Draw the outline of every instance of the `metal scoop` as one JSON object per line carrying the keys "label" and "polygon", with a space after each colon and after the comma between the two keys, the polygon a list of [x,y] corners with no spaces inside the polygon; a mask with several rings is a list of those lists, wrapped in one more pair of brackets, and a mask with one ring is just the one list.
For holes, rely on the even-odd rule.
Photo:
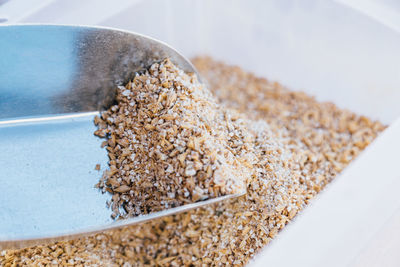
{"label": "metal scoop", "polygon": [[[93,135],[95,128],[93,118],[101,110],[108,108],[114,101],[116,85],[126,83],[135,73],[149,66],[154,62],[168,57],[180,68],[188,72],[197,72],[189,61],[172,48],[161,42],[139,34],[119,30],[95,27],[43,25],[0,26],[0,249],[22,247],[75,237],[142,222],[188,210],[241,195],[231,195],[199,202],[146,215],[118,221],[113,221],[110,216],[111,212],[106,205],[109,195],[100,193],[94,186],[98,181],[108,162],[106,151],[100,147],[102,140]],[[93,170],[97,163],[101,164],[102,171]]]}

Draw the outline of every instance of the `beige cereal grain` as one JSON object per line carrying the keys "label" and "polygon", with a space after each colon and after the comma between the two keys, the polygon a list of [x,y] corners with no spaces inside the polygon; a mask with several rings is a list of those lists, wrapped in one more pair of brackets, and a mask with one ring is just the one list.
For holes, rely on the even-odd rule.
{"label": "beige cereal grain", "polygon": [[99,171],[101,169],[101,165],[100,164],[96,164],[95,166],[95,170]]}
{"label": "beige cereal grain", "polygon": [[118,87],[116,99],[118,103],[93,120],[99,129],[94,133],[100,137],[106,137],[108,141],[106,145],[110,161],[109,166],[97,186],[104,192],[110,192],[112,196],[110,203],[113,218],[121,218],[143,214],[210,198],[243,192],[253,172],[253,163],[255,159],[252,134],[246,130],[244,119],[222,107],[217,103],[207,88],[197,81],[195,75],[188,75],[167,60],[154,64],[146,71],[138,75],[125,86]]}
{"label": "beige cereal grain", "polygon": [[[321,103],[303,93],[291,91],[279,84],[256,76],[235,66],[229,66],[207,57],[194,58],[194,63],[216,97],[222,105],[238,111],[253,121],[249,127],[258,134],[256,140],[257,161],[255,168],[257,172],[248,183],[247,195],[237,199],[139,225],[75,240],[20,250],[11,250],[0,252],[0,264],[6,266],[29,265],[45,265],[49,263],[65,264],[69,262],[89,266],[180,266],[184,265],[201,266],[242,266],[251,259],[258,250],[263,247],[299,212],[305,207],[314,196],[355,158],[385,127],[380,123],[339,108],[330,103]],[[64,251],[56,258],[50,254],[60,249]]]}

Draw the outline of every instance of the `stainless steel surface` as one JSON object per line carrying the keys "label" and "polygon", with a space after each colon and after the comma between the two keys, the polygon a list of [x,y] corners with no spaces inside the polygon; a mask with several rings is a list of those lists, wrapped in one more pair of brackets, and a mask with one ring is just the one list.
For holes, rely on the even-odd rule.
{"label": "stainless steel surface", "polygon": [[134,33],[105,28],[76,26],[44,25],[8,25],[0,27],[0,118],[7,118],[100,110],[106,108],[113,102],[116,84],[125,82],[132,77],[133,73],[147,67],[154,62],[168,57],[181,68],[188,72],[195,72],[194,68],[189,61],[169,46],[151,38]]}
{"label": "stainless steel surface", "polygon": [[233,195],[204,201],[147,215],[114,222],[110,216],[111,212],[106,206],[106,202],[111,196],[107,194],[101,194],[94,186],[103,172],[94,170],[94,166],[100,162],[103,171],[107,166],[107,152],[99,146],[102,140],[93,135],[95,128],[92,120],[98,111],[109,106],[114,101],[115,87],[131,78],[133,73],[148,66],[153,62],[168,57],[186,71],[195,72],[194,68],[185,58],[169,47],[155,40],[134,33],[102,28],[66,26],[26,25],[22,26],[0,26],[0,230],[0,249],[33,245],[45,242],[64,239],[137,223],[209,204],[240,195]]}
{"label": "stainless steel surface", "polygon": [[0,0],[0,6],[4,4],[10,0]]}

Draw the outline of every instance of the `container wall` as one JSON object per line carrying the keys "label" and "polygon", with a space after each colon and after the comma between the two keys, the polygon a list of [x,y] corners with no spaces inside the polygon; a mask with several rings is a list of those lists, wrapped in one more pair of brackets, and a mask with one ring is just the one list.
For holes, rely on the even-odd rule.
{"label": "container wall", "polygon": [[100,25],[127,29],[152,36],[170,44],[189,57],[206,54],[230,63],[239,65],[262,76],[278,81],[296,90],[303,90],[324,101],[332,101],[340,106],[389,123],[400,115],[400,48],[400,34],[395,31],[396,27],[388,28],[382,14],[372,16],[370,11],[362,13],[337,2],[311,0],[299,1],[289,0],[273,1],[253,0],[249,1],[239,0],[227,1],[197,0],[120,0],[113,3],[103,0],[89,0],[84,3],[78,0],[71,0],[66,7],[65,1],[53,1],[39,10],[21,17],[17,22],[33,22]]}
{"label": "container wall", "polygon": [[273,80],[277,80],[294,89],[303,90],[324,101],[332,101],[342,107],[382,120],[388,123],[400,115],[400,46],[400,35],[387,27],[366,16],[340,4],[326,1],[225,1],[150,0],[141,2],[115,16],[102,21],[102,25],[124,28],[153,36],[167,42],[189,57],[200,54],[208,54],[227,62],[240,65],[246,69]]}
{"label": "container wall", "polygon": [[40,10],[21,18],[20,22],[58,23],[100,25],[120,28],[134,31],[152,36],[170,44],[189,57],[207,54],[232,64],[236,64],[267,78],[278,81],[296,90],[302,90],[315,96],[321,101],[332,101],[340,106],[388,123],[392,121],[400,115],[400,106],[398,102],[400,96],[400,36],[395,27],[388,28],[394,23],[386,23],[382,14],[371,16],[371,11],[361,12],[337,2],[312,0],[300,1],[289,0],[273,1],[254,0],[250,1],[236,0],[231,1],[193,0],[155,0],[137,1],[119,0],[112,4],[104,0],[82,2],[78,0],[70,0],[67,7],[64,1],[52,1]]}

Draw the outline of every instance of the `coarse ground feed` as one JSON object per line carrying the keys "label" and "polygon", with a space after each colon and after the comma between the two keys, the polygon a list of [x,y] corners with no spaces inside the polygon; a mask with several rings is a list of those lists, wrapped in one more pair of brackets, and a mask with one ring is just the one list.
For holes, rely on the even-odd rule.
{"label": "coarse ground feed", "polygon": [[291,91],[279,84],[256,76],[237,67],[218,62],[208,57],[200,57],[192,60],[220,105],[235,110],[250,120],[248,128],[256,134],[254,141],[256,160],[253,168],[256,172],[248,181],[247,192],[245,196],[184,213],[163,218],[143,224],[107,232],[79,239],[19,250],[9,250],[0,252],[0,263],[5,266],[63,264],[61,265],[126,266],[180,266],[185,265],[202,266],[243,266],[263,247],[339,173],[386,127],[380,123],[339,108],[330,103],[321,103],[303,93]]}
{"label": "coarse ground feed", "polygon": [[108,139],[105,144],[109,157],[109,169],[105,171],[102,178],[97,186],[104,191],[113,194],[110,203],[113,218],[122,218],[144,214],[223,195],[245,192],[247,182],[253,171],[254,154],[252,136],[246,129],[244,119],[218,104],[207,88],[198,82],[195,75],[188,75],[167,60],[154,64],[142,74],[138,75],[125,86],[120,86],[117,91],[116,104],[94,120],[99,129],[94,134]]}

